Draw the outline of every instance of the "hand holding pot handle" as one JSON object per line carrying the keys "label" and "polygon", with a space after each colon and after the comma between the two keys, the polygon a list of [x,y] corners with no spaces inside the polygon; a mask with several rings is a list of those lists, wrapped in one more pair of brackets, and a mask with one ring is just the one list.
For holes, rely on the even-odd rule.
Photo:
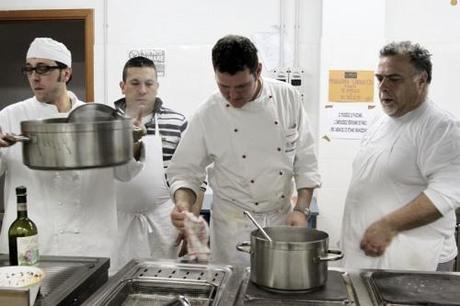
{"label": "hand holding pot handle", "polygon": [[24,136],[16,135],[8,133],[3,133],[0,127],[0,147],[8,147],[14,144],[19,141],[22,142],[26,142],[30,139]]}
{"label": "hand holding pot handle", "polygon": [[132,120],[133,126],[133,142],[135,143],[139,141],[145,134],[146,136],[146,129],[142,122],[142,121],[144,106],[140,106],[137,113],[135,118]]}

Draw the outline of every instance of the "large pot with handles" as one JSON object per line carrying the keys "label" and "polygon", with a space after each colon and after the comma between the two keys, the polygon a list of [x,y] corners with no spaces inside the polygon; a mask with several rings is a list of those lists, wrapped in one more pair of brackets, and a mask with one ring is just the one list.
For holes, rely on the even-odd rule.
{"label": "large pot with handles", "polygon": [[52,119],[21,121],[21,136],[16,136],[16,140],[23,142],[23,161],[25,165],[33,169],[48,170],[61,170],[95,168],[121,165],[128,162],[133,156],[132,146],[133,136],[131,120],[126,118],[106,121],[82,122],[68,122],[67,118],[54,118]]}
{"label": "large pot with handles", "polygon": [[269,242],[258,229],[251,232],[251,241],[238,243],[237,248],[240,251],[249,253],[251,266],[250,275],[250,280],[258,285],[269,289],[302,291],[317,288],[323,286],[327,280],[328,261],[338,260],[343,258],[343,252],[339,250],[332,250],[328,249],[328,234],[322,231],[309,229],[305,227],[281,226],[263,228],[273,241]]}

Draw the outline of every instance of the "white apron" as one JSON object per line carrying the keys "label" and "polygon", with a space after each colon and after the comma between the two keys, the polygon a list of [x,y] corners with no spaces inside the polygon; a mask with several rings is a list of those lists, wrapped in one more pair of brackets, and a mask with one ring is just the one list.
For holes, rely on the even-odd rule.
{"label": "white apron", "polygon": [[163,164],[162,143],[158,125],[158,119],[155,114],[155,135],[147,135],[142,139],[146,152],[143,170],[129,182],[117,182],[116,187],[118,222],[117,248],[113,257],[113,266],[117,271],[132,258],[173,258],[177,256],[177,250],[174,243],[178,233],[173,226],[170,219],[170,214],[174,206],[170,198],[169,189],[166,184]]}
{"label": "white apron", "polygon": [[[411,270],[435,270],[438,262],[444,239],[438,234],[429,229],[429,225],[400,233],[394,237],[382,256],[376,257],[366,256],[360,248],[360,243],[367,227],[385,215],[405,205],[423,191],[423,186],[408,188],[400,188],[400,178],[387,174],[395,170],[387,170],[398,166],[389,162],[405,162],[409,164],[413,162],[413,157],[410,151],[405,151],[398,141],[404,131],[405,125],[400,122],[392,122],[385,125],[380,124],[369,137],[363,140],[362,146],[353,163],[353,175],[348,192],[343,219],[342,245],[344,253],[344,266],[348,268],[406,269]],[[409,177],[410,173],[400,173],[401,177]]]}
{"label": "white apron", "polygon": [[210,239],[211,249],[211,260],[216,263],[231,264],[237,263],[246,266],[250,266],[250,254],[241,252],[236,249],[236,246],[239,242],[250,241],[250,232],[258,228],[243,214],[243,210],[248,210],[262,227],[286,224],[288,214],[291,208],[289,203],[282,204],[279,208],[264,212],[256,211],[252,210],[251,205],[244,205],[238,206],[233,203],[218,198],[214,195],[211,212],[211,223],[210,227],[211,235]]}

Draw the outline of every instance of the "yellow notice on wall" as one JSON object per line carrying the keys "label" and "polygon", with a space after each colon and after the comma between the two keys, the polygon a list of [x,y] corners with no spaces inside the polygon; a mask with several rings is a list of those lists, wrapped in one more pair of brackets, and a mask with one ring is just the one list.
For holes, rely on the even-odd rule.
{"label": "yellow notice on wall", "polygon": [[374,71],[360,71],[338,70],[329,70],[329,102],[350,102],[354,103],[359,102],[372,103],[374,99]]}

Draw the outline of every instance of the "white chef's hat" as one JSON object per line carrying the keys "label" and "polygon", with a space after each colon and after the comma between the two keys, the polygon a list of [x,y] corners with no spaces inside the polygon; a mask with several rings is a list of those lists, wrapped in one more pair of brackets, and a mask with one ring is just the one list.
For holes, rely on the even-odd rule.
{"label": "white chef's hat", "polygon": [[71,68],[71,53],[64,44],[47,37],[38,37],[33,40],[29,48],[27,53],[26,58],[40,58],[52,60],[61,62]]}

